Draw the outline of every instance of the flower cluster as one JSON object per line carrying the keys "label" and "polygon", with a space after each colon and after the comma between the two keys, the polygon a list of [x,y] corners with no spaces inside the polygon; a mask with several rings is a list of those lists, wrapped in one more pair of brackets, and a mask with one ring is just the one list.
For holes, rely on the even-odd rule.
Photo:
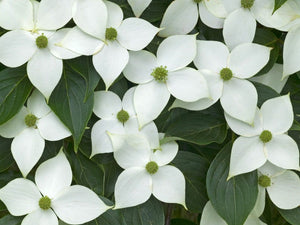
{"label": "flower cluster", "polygon": [[[298,144],[287,132],[294,126],[299,130],[299,122],[295,118],[291,93],[280,95],[287,82],[295,78],[299,83],[300,59],[300,2],[296,0],[285,0],[279,6],[275,0],[176,0],[167,5],[157,21],[148,21],[142,16],[156,1],[146,0],[127,0],[134,15],[129,16],[117,1],[95,0],[0,0],[0,26],[4,33],[0,37],[0,61],[6,69],[0,72],[0,118],[0,134],[3,138],[12,139],[10,147],[12,156],[23,177],[11,180],[0,189],[0,198],[13,216],[25,216],[21,225],[39,224],[58,225],[59,220],[69,224],[80,224],[92,221],[108,210],[119,210],[140,205],[148,201],[152,195],[159,201],[169,204],[178,204],[189,210],[191,200],[189,175],[178,162],[182,153],[188,153],[205,158],[207,153],[200,153],[192,148],[218,142],[220,151],[229,140],[232,146],[226,184],[250,174],[254,174],[255,207],[250,205],[248,215],[241,219],[244,224],[265,224],[261,216],[264,212],[266,193],[279,210],[290,210],[300,206],[300,179],[298,174],[292,170],[300,171]],[[113,195],[106,195],[115,203],[111,207],[104,199],[104,187],[101,195],[92,187],[86,188],[76,176],[77,163],[72,160],[70,146],[104,171],[106,165],[101,160],[109,155],[116,171],[121,168],[112,185]],[[230,224],[211,196],[202,193],[207,204],[201,208],[201,225]],[[198,124],[199,120],[209,123],[215,120],[224,121],[221,141],[213,134],[213,140],[205,139],[217,126],[211,125],[206,129]],[[42,159],[48,142],[60,143],[63,147],[55,157]],[[25,67],[26,75],[16,82],[1,78],[9,71]],[[264,98],[254,82],[259,82],[276,94]],[[222,38],[210,38],[205,35],[205,29],[219,29]],[[282,49],[282,60],[279,56],[280,48],[269,41],[269,36],[275,36],[275,43],[280,42]],[[267,41],[256,40],[260,29],[264,29]],[[208,112],[214,107],[222,112],[216,118]],[[90,143],[83,147],[78,145],[85,134]],[[28,81],[28,88],[18,89],[22,81]],[[185,115],[185,120],[175,132],[171,132]],[[77,59],[87,59],[87,65],[80,64]],[[232,132],[232,141],[227,133],[228,127]],[[198,112],[206,112],[193,121]],[[211,156],[203,159],[202,167]],[[30,179],[35,171],[35,183]],[[276,30],[279,34],[275,35],[270,30]],[[20,77],[16,72],[12,79]],[[105,171],[102,179],[106,182]],[[85,173],[83,165],[80,173]]]}

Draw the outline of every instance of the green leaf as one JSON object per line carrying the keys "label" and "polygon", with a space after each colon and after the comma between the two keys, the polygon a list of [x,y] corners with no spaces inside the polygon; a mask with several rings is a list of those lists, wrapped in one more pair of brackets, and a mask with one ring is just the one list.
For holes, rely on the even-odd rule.
{"label": "green leaf", "polygon": [[281,7],[287,0],[275,0],[275,4],[274,8],[273,13]]}
{"label": "green leaf", "polygon": [[258,107],[261,107],[262,104],[269,99],[277,97],[281,96],[275,91],[275,90],[263,84],[255,82],[253,82],[253,83],[256,88],[258,95]]}
{"label": "green leaf", "polygon": [[100,79],[100,77],[99,75],[93,66],[92,59],[91,57],[87,57],[81,56],[83,57],[78,57],[74,59],[66,61],[66,62],[70,68],[78,73],[85,80],[86,84],[86,91],[85,100],[92,94],[98,83]]}
{"label": "green leaf", "polygon": [[0,219],[0,225],[20,225],[22,221],[23,217],[15,217],[11,215],[8,215],[4,216],[4,217]]}
{"label": "green leaf", "polygon": [[267,46],[268,47],[272,47],[271,54],[270,52],[270,57],[269,62],[255,75],[258,76],[263,75],[269,72],[273,67],[275,63],[276,63],[280,53],[280,47],[279,40],[275,34],[269,29],[263,28],[257,28],[254,40],[253,42],[258,44]]}
{"label": "green leaf", "polygon": [[222,150],[216,157],[210,166],[209,171],[208,169],[206,184],[207,182],[207,190],[209,198],[212,204],[220,216],[226,221],[228,225],[243,225],[245,221],[255,205],[258,193],[257,176],[257,172],[255,171],[245,174],[240,175],[232,178],[228,181],[227,180],[229,169],[231,146],[231,144],[227,144]]}
{"label": "green leaf", "polygon": [[[79,144],[87,126],[89,120],[92,114],[93,107],[94,101],[94,96],[89,87],[86,80],[78,72],[67,66],[64,66],[64,69],[62,77],[59,83],[55,89],[52,94],[49,101],[49,105],[51,108],[64,124],[68,127],[71,132],[73,136],[74,144],[74,150],[77,151]],[[89,94],[86,98],[86,90],[89,90]]]}
{"label": "green leaf", "polygon": [[227,127],[226,122],[224,118],[223,111],[219,105],[215,104],[215,105],[205,110],[194,112],[186,110],[180,109],[173,109],[169,118],[164,128],[166,136],[170,136],[180,138],[184,141],[200,145],[206,145],[215,142],[222,143],[226,137],[227,133]]}
{"label": "green leaf", "polygon": [[184,219],[172,219],[171,221],[171,225],[196,225],[196,224],[188,220]]}
{"label": "green leaf", "polygon": [[19,112],[19,111],[24,104],[32,89],[32,85],[29,80],[27,76],[26,67],[19,67],[17,68],[9,68],[5,69],[0,72],[0,125],[4,123],[10,119]]}
{"label": "green leaf", "polygon": [[206,174],[208,170],[209,166],[208,161],[203,158],[199,155],[189,152],[179,151],[176,157],[172,163],[184,174],[186,182],[186,202],[188,210],[192,212],[198,213],[202,212],[205,205],[208,200],[206,192]]}
{"label": "green leaf", "polygon": [[280,213],[290,224],[295,225],[300,225],[300,206],[294,209],[290,210],[277,209]]}
{"label": "green leaf", "polygon": [[164,210],[162,204],[152,196],[146,203],[139,205],[135,207],[127,208],[121,210],[122,214],[123,215],[127,225],[164,225],[165,219],[164,214]]}
{"label": "green leaf", "polygon": [[0,150],[1,148],[0,155],[0,172],[2,172],[8,169],[14,162],[14,160],[11,151],[11,144],[12,140],[11,139],[7,139],[2,137],[0,137]]}
{"label": "green leaf", "polygon": [[104,172],[102,168],[101,168],[95,163],[81,153],[79,151],[76,155],[73,150],[70,150],[66,152],[70,163],[72,167],[73,175],[73,179],[75,180],[76,184],[79,184],[85,186],[89,188],[99,195],[104,195],[104,188],[103,184],[104,176]]}

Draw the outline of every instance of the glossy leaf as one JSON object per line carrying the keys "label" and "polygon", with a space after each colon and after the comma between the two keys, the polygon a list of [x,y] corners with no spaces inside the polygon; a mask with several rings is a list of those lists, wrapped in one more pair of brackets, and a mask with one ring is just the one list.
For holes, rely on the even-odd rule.
{"label": "glossy leaf", "polygon": [[206,185],[209,198],[212,204],[220,216],[226,221],[228,225],[243,225],[248,216],[254,207],[257,197],[258,193],[257,172],[255,171],[247,174],[243,174],[232,178],[228,181],[227,180],[229,169],[229,165],[231,148],[231,144],[227,144],[222,150],[216,157],[210,166],[207,175]]}
{"label": "glossy leaf", "polygon": [[208,109],[201,111],[194,112],[186,110],[178,109],[173,109],[170,116],[168,121],[164,128],[167,137],[168,136],[177,137],[184,141],[200,145],[206,145],[214,142],[221,143],[223,142],[227,134],[227,127],[226,122],[224,118],[222,110],[219,105],[214,105]]}
{"label": "glossy leaf", "polygon": [[186,204],[189,211],[197,213],[201,213],[205,205],[208,200],[206,193],[206,174],[209,167],[209,164],[207,160],[203,158],[199,155],[189,152],[179,151],[176,157],[172,163],[184,174],[186,182]]}
{"label": "glossy leaf", "polygon": [[18,68],[9,68],[5,69],[0,72],[0,125],[4,123],[10,119],[19,112],[19,111],[24,104],[32,89],[32,85],[29,80],[27,76],[26,67],[20,67]]}

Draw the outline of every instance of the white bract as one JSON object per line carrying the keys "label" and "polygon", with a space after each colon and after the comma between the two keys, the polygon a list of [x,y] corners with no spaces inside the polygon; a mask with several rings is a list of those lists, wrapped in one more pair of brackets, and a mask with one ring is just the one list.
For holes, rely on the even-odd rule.
{"label": "white bract", "polygon": [[235,140],[233,144],[230,163],[229,178],[237,175],[255,170],[265,164],[267,160],[273,164],[282,168],[299,170],[299,152],[297,144],[293,139],[286,134],[293,123],[294,116],[291,102],[290,101],[289,95],[283,96],[267,100],[262,106],[260,110],[257,108],[253,127],[247,124],[233,118],[225,113],[226,120],[229,126],[233,131],[241,136]]}
{"label": "white bract", "polygon": [[[91,135],[92,145],[92,157],[96,154],[113,152],[113,148],[109,137],[107,132],[121,134],[138,133],[139,129],[136,113],[133,106],[133,95],[135,88],[133,87],[126,92],[124,96],[122,102],[119,96],[112,92],[108,91],[101,91],[95,92],[94,102],[94,107],[93,111],[101,120],[95,123],[92,129]],[[141,134],[142,133],[146,136],[150,143],[151,148],[157,148],[159,145],[157,129],[154,123],[152,122],[140,130]]]}
{"label": "white bract", "polygon": [[170,142],[161,145],[159,149],[151,149],[150,145],[145,136],[140,134],[122,135],[110,134],[114,149],[114,156],[117,162],[124,170],[118,177],[115,188],[115,209],[135,206],[146,202],[152,194],[161,201],[169,203],[177,203],[182,204],[185,208],[185,179],[181,171],[176,168],[176,167],[168,165],[175,157],[178,151],[178,146],[176,142]]}
{"label": "white bract", "polygon": [[171,94],[178,99],[189,102],[192,102],[204,98],[209,97],[209,93],[206,81],[201,73],[194,69],[186,66],[192,62],[196,55],[196,35],[175,35],[167,38],[159,45],[156,58],[152,53],[146,51],[130,52],[130,60],[123,72],[125,77],[132,82],[139,84],[136,89],[134,95],[134,106],[137,113],[138,120],[141,127],[153,120],[159,115],[167,104],[171,95]]}
{"label": "white bract", "polygon": [[14,138],[11,145],[12,154],[20,170],[25,178],[38,161],[42,155],[45,145],[45,140],[54,141],[60,140],[71,135],[70,131],[66,128],[55,114],[51,110],[46,103],[44,98],[36,89],[28,99],[27,103],[27,107],[22,107],[19,113],[7,122],[0,126],[0,135],[6,138]]}
{"label": "white bract", "polygon": [[[90,18],[95,13],[97,13],[95,17],[101,17],[102,14],[107,15],[107,19],[105,22],[105,27],[103,27],[103,22],[99,24],[89,24],[89,20],[82,16],[82,25],[78,27],[74,27],[62,41],[61,45],[68,49],[83,55],[93,55],[93,65],[104,81],[107,90],[124,69],[128,62],[129,58],[128,50],[138,51],[146,47],[151,41],[159,30],[148,22],[138,18],[128,18],[123,21],[123,13],[121,8],[116,4],[105,0],[105,3],[104,7],[99,7],[99,11],[94,11],[98,8],[92,9],[88,8],[92,12]],[[93,6],[81,0],[77,1],[89,7]],[[82,6],[79,4],[78,11],[80,11]],[[94,29],[89,27],[95,25]],[[92,1],[96,1],[94,0],[88,0],[87,2]]]}
{"label": "white bract", "polygon": [[111,207],[105,205],[93,191],[81,185],[75,185],[71,186],[72,180],[72,171],[69,163],[62,150],[57,156],[44,162],[37,168],[35,176],[35,183],[29,180],[22,178],[15,179],[10,182],[0,190],[0,198],[4,203],[10,213],[15,216],[21,216],[26,215],[21,224],[22,225],[58,225],[58,221],[57,217],[68,224],[80,224],[88,222],[96,218]]}
{"label": "white bract", "polygon": [[294,172],[277,167],[272,164],[268,162],[264,165],[258,169],[259,179],[259,183],[260,189],[265,189],[268,193],[270,198],[275,205],[279,208],[287,210],[288,209],[292,209],[298,207],[300,204],[300,180],[298,175]]}
{"label": "white bract", "polygon": [[[56,30],[64,26],[72,17],[71,11],[73,0],[42,0],[41,2],[33,1],[23,0],[24,7],[20,7],[20,4],[10,3],[6,3],[9,10],[4,13],[1,9],[1,17],[5,18],[9,27],[17,30],[9,31],[0,37],[0,62],[9,67],[19,67],[28,61],[27,68],[28,77],[33,85],[48,99],[61,77],[63,66],[62,59],[71,59],[79,55],[56,45],[67,33],[69,29]],[[12,12],[19,13],[22,15],[16,15],[12,21],[16,25],[10,24]],[[23,20],[21,22],[17,20],[19,19]],[[20,26],[16,26],[19,22]],[[21,2],[19,0],[15,2]]]}
{"label": "white bract", "polygon": [[159,32],[159,36],[166,37],[173,35],[180,34],[186,34],[194,29],[199,19],[199,14],[203,23],[210,27],[215,28],[223,28],[224,19],[215,16],[209,12],[203,0],[174,0],[168,7],[163,17],[160,27],[164,29]]}
{"label": "white bract", "polygon": [[137,17],[141,17],[140,16],[144,11],[150,4],[153,1],[151,0],[128,0],[128,2],[131,7],[133,11],[135,16]]}
{"label": "white bract", "polygon": [[211,98],[201,99],[199,101],[187,103],[187,102],[176,100],[171,108],[180,107],[192,110],[202,110],[210,106],[220,99],[221,104],[225,112],[231,116],[242,121],[252,124],[254,120],[255,113],[257,102],[257,92],[253,84],[246,79],[255,75],[268,63],[271,49],[262,45],[247,43],[239,45],[230,52],[228,48],[223,43],[214,41],[197,41],[197,55],[194,61],[194,63],[207,80],[211,95]]}
{"label": "white bract", "polygon": [[261,83],[272,88],[273,89],[278,93],[282,93],[281,92],[287,81],[287,77],[283,79],[282,77],[283,71],[283,66],[284,65],[275,63],[271,70],[265,74],[258,76],[257,76],[250,78],[251,81],[255,81],[256,82]]}
{"label": "white bract", "polygon": [[256,30],[256,14],[260,15],[266,10],[270,8],[268,6],[265,10],[265,0],[205,0],[206,5],[211,13],[220,18],[225,18],[224,25],[223,34],[225,42],[230,49],[232,49],[237,46],[243,43],[251,43],[254,38]]}

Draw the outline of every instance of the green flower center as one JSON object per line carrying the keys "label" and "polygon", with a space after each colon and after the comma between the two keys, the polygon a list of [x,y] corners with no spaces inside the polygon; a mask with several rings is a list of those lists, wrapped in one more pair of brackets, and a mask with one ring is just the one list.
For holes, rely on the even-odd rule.
{"label": "green flower center", "polygon": [[232,71],[228,68],[224,68],[220,71],[220,75],[223,80],[226,81],[230,80],[233,76],[233,75]]}
{"label": "green flower center", "polygon": [[259,177],[258,181],[259,185],[266,188],[267,187],[271,186],[271,178],[265,175],[263,175]]}
{"label": "green flower center", "polygon": [[203,0],[194,0],[195,3],[199,3]]}
{"label": "green flower center", "polygon": [[105,36],[106,40],[110,40],[111,41],[116,40],[118,34],[116,29],[111,27],[109,28],[107,28],[106,31]]}
{"label": "green flower center", "polygon": [[255,0],[241,0],[241,4],[243,8],[250,9],[253,5]]}
{"label": "green flower center", "polygon": [[164,66],[159,66],[161,67],[156,67],[151,74],[154,78],[156,81],[165,83],[167,81],[168,77],[168,70],[166,68],[168,67]]}
{"label": "green flower center", "polygon": [[51,199],[47,196],[43,197],[39,200],[39,205],[41,209],[46,210],[50,208],[51,206]]}
{"label": "green flower center", "polygon": [[123,123],[127,122],[130,116],[129,116],[128,112],[124,111],[126,110],[122,110],[120,111],[119,111],[117,115],[117,119],[122,123],[125,124]]}
{"label": "green flower center", "polygon": [[259,137],[260,139],[263,143],[267,143],[267,142],[271,141],[272,137],[272,133],[270,131],[266,130],[264,130],[260,135]]}
{"label": "green flower center", "polygon": [[36,116],[32,114],[27,114],[29,115],[26,115],[25,119],[25,123],[28,127],[32,127],[36,125],[37,118]]}
{"label": "green flower center", "polygon": [[146,169],[149,174],[155,174],[158,170],[159,168],[156,162],[152,161],[151,161],[146,165]]}
{"label": "green flower center", "polygon": [[38,48],[46,48],[48,44],[48,38],[43,34],[41,35],[40,36],[36,38],[36,44]]}

